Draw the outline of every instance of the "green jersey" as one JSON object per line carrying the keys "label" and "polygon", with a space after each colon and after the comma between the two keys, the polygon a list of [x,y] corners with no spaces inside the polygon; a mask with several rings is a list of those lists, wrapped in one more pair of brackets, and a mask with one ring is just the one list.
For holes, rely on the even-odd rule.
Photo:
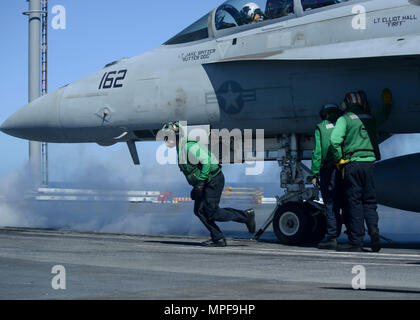
{"label": "green jersey", "polygon": [[352,162],[373,162],[381,159],[378,141],[378,128],[382,126],[388,119],[392,111],[392,104],[384,104],[383,109],[374,117],[369,113],[365,113],[359,108],[355,108],[346,114],[338,120],[331,136],[331,142],[334,156],[334,160],[337,164],[341,159],[348,159]]}
{"label": "green jersey", "polygon": [[342,159],[348,159],[352,162],[375,162],[381,158],[379,149],[377,127],[377,123],[375,118],[371,114],[365,113],[361,109],[357,108],[348,112],[338,120],[335,128],[331,136],[331,143],[333,148],[334,160],[336,164]]}
{"label": "green jersey", "polygon": [[218,161],[208,148],[199,142],[193,141],[183,141],[181,140],[179,148],[177,146],[179,168],[184,174],[189,184],[193,186],[197,185],[201,181],[209,182],[222,171],[221,166]]}
{"label": "green jersey", "polygon": [[312,177],[315,177],[319,175],[321,169],[333,167],[335,165],[333,152],[331,144],[331,135],[335,127],[335,123],[325,120],[318,125],[315,131],[315,145],[313,153],[312,162]]}

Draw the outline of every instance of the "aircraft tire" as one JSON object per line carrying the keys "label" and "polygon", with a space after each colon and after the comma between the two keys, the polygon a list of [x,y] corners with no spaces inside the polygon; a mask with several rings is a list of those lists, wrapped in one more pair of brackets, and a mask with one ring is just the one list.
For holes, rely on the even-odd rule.
{"label": "aircraft tire", "polygon": [[273,228],[276,235],[280,242],[281,243],[287,245],[301,245],[311,241],[311,217],[304,203],[294,202],[289,202],[278,208],[273,221]]}

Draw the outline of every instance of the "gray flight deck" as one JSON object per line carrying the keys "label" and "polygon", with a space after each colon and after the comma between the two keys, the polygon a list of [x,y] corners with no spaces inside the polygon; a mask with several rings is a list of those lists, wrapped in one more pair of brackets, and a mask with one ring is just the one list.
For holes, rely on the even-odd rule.
{"label": "gray flight deck", "polygon": [[[383,299],[420,299],[420,246],[388,247],[380,254],[368,253],[343,253],[320,251],[314,248],[290,247],[268,242],[253,242],[246,240],[229,240],[229,248],[203,248],[198,244],[205,239],[197,237],[143,236],[47,230],[0,228],[0,299],[206,299]],[[352,268],[356,265],[364,265],[367,275],[367,291],[352,290]],[[51,282],[54,276],[51,272],[54,265],[63,265],[66,269],[66,290],[57,291],[52,289]]]}

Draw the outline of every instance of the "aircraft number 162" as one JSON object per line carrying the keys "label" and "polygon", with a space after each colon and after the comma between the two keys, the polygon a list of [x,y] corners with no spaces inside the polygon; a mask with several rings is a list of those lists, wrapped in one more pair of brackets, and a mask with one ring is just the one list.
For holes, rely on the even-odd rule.
{"label": "aircraft number 162", "polygon": [[127,70],[121,70],[119,71],[112,71],[104,74],[101,81],[99,86],[99,90],[102,89],[120,88],[124,85],[120,82],[125,79],[127,72]]}

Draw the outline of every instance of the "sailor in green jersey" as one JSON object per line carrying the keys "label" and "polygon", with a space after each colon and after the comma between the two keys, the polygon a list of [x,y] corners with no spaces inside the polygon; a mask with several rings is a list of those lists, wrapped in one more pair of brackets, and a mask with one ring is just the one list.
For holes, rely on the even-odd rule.
{"label": "sailor in green jersey", "polygon": [[326,250],[336,250],[337,246],[337,238],[341,235],[342,225],[342,220],[340,212],[342,207],[342,200],[341,191],[342,179],[335,165],[330,140],[331,134],[335,126],[336,121],[341,117],[343,113],[337,105],[333,104],[329,104],[322,107],[320,114],[322,121],[317,127],[315,131],[315,144],[312,161],[312,171],[311,178],[315,188],[320,178],[319,185],[326,210],[327,226],[327,233],[325,239],[319,243],[318,248]]}
{"label": "sailor in green jersey", "polygon": [[189,141],[188,138],[179,122],[171,122],[164,125],[163,132],[166,134],[165,141],[168,148],[177,148],[178,160],[179,167],[192,187],[191,198],[195,201],[194,212],[209,231],[211,235],[211,240],[204,242],[203,246],[226,247],[226,241],[222,232],[215,222],[227,222],[232,221],[245,224],[252,235],[256,230],[255,213],[253,209],[244,211],[231,208],[220,208],[219,205],[224,188],[225,180],[220,163],[205,145],[196,141]]}
{"label": "sailor in green jersey", "polygon": [[345,196],[347,200],[349,217],[349,244],[339,247],[339,251],[348,251],[361,252],[365,233],[364,220],[366,223],[371,240],[371,247],[374,252],[379,252],[381,248],[380,238],[378,225],[379,219],[377,211],[377,202],[374,181],[374,162],[381,159],[378,141],[378,132],[377,128],[387,120],[391,112],[392,106],[392,94],[389,89],[384,89],[382,97],[384,104],[384,109],[378,118],[372,116],[366,96],[363,92],[351,93],[346,94],[343,106],[345,114],[338,120],[331,136],[334,158],[338,168],[343,171]]}

